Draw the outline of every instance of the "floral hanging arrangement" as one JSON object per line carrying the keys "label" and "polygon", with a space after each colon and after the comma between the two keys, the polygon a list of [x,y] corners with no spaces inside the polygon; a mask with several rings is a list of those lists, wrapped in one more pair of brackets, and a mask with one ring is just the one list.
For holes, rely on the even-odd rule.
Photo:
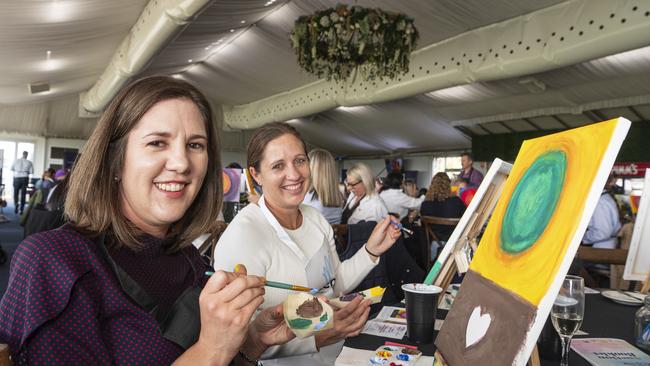
{"label": "floral hanging arrangement", "polygon": [[359,68],[368,81],[378,78],[394,78],[398,75],[408,72],[410,55],[415,48],[419,35],[412,18],[402,14],[386,12],[380,9],[370,9],[357,6],[350,6],[339,4],[335,8],[331,8],[298,18],[290,35],[291,44],[297,55],[299,65],[308,72],[320,78],[333,79],[338,81],[347,79],[355,69]]}

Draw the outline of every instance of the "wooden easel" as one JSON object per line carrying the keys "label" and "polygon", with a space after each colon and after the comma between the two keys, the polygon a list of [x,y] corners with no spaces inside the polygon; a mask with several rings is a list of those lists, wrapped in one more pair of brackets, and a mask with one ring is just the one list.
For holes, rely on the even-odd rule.
{"label": "wooden easel", "polygon": [[643,283],[642,287],[640,292],[646,294],[650,291],[650,272]]}
{"label": "wooden easel", "polygon": [[[487,188],[483,197],[464,228],[456,228],[462,230],[459,237],[460,239],[454,242],[448,242],[447,245],[453,245],[452,252],[445,260],[439,273],[433,284],[440,287],[444,290],[447,289],[451,281],[456,273],[465,273],[469,266],[469,262],[463,250],[464,245],[470,245],[474,251],[477,249],[477,238],[495,207],[508,175],[502,173],[495,175],[491,183]],[[439,297],[439,302],[443,300],[443,297]]]}

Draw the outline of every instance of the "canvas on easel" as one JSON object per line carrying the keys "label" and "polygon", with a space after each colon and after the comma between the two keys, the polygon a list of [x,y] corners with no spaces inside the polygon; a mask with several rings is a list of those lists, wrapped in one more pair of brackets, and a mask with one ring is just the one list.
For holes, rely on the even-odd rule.
{"label": "canvas on easel", "polygon": [[650,273],[650,178],[650,169],[646,169],[644,184],[644,188],[639,205],[629,249],[623,276],[624,280],[637,281],[644,281]]}
{"label": "canvas on easel", "polygon": [[456,298],[434,343],[449,365],[524,365],[530,356],[564,278],[574,257],[622,143],[631,123],[622,117],[612,120],[525,141],[520,150]]}
{"label": "canvas on easel", "polygon": [[[434,263],[427,277],[424,282],[446,289],[454,275],[459,272],[465,273],[469,264],[467,252],[470,248],[474,251],[477,237],[485,224],[495,205],[511,169],[512,165],[500,159],[496,158],[491,165],[468,207],[458,223],[442,251]],[[444,297],[440,296],[438,301],[442,301]]]}

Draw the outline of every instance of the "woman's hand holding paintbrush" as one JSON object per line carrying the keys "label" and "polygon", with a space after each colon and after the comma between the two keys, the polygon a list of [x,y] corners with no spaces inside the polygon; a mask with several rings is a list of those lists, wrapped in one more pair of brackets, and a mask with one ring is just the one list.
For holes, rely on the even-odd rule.
{"label": "woman's hand holding paintbrush", "polygon": [[[308,292],[313,295],[317,293],[318,289],[293,284],[289,284],[281,282],[274,281],[270,281],[263,277],[261,277],[264,284],[264,286],[277,288],[289,290],[296,291]],[[246,272],[245,266],[241,264],[237,264],[233,272],[236,273],[242,273],[242,267],[244,275]],[[208,271],[204,274],[211,276],[215,272]]]}
{"label": "woman's hand holding paintbrush", "polygon": [[[282,304],[264,309],[259,313],[251,323],[248,319],[242,323],[248,325],[246,332],[239,332],[238,335],[247,335],[244,342],[238,350],[244,353],[248,358],[257,359],[269,347],[274,345],[283,344],[295,337],[294,333],[289,329],[284,320]],[[250,292],[256,299],[246,306],[247,310],[251,305],[255,305],[253,309],[257,309],[263,302],[264,289],[263,287],[265,280],[263,277],[253,276],[248,276],[245,266],[238,264],[232,273],[218,271],[219,277],[226,277],[232,283],[244,281],[248,286],[243,292]],[[220,309],[225,311],[226,315],[231,318],[236,314]],[[206,272],[206,275],[212,276],[215,272]]]}
{"label": "woman's hand holding paintbrush", "polygon": [[370,255],[375,258],[380,256],[390,248],[401,234],[400,229],[396,227],[392,223],[397,221],[395,217],[389,215],[377,224],[374,229],[365,245],[365,249],[368,253]]}

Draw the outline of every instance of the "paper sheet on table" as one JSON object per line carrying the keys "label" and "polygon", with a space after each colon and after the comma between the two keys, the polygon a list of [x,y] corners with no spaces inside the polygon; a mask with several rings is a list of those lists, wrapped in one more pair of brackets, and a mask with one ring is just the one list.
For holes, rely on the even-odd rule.
{"label": "paper sheet on table", "polygon": [[587,294],[598,294],[601,292],[599,291],[585,286],[584,289],[584,293]]}
{"label": "paper sheet on table", "polygon": [[383,337],[397,339],[402,339],[406,333],[408,327],[404,324],[398,324],[380,321],[373,320],[366,323],[361,333]]}
{"label": "paper sheet on table", "polygon": [[[335,366],[351,366],[368,365],[370,359],[374,354],[374,350],[364,350],[347,347],[343,347],[341,352],[335,362]],[[429,366],[433,365],[434,357],[422,355],[416,362],[415,366]]]}
{"label": "paper sheet on table", "polygon": [[405,309],[406,308],[389,306],[384,306],[379,313],[375,319],[379,321],[391,322],[401,324],[406,324]]}

